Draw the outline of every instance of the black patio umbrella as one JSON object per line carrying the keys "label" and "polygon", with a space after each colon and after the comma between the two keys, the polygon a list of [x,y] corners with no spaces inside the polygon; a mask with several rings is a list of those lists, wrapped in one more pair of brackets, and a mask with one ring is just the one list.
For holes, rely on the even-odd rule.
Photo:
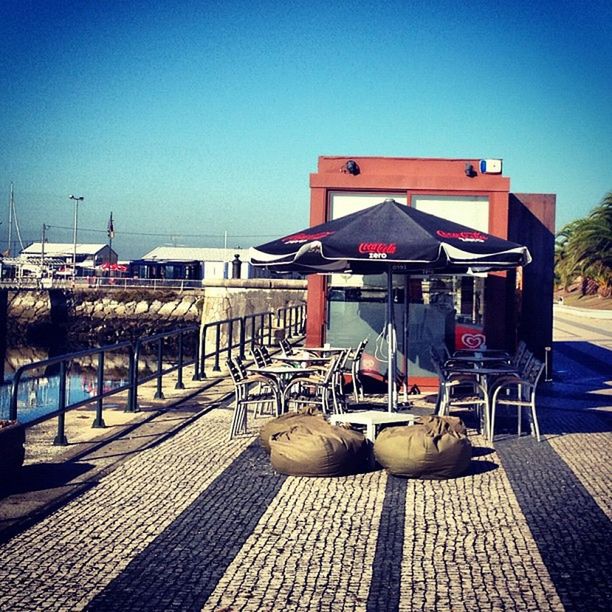
{"label": "black patio umbrella", "polygon": [[412,274],[483,272],[508,269],[528,264],[532,259],[526,247],[423,212],[390,199],[376,205],[252,248],[249,253],[251,264],[280,272],[300,271],[306,273],[345,273],[374,274],[386,272],[388,293],[387,306],[388,369],[389,411],[395,410],[394,376],[395,360],[392,284],[393,273]]}

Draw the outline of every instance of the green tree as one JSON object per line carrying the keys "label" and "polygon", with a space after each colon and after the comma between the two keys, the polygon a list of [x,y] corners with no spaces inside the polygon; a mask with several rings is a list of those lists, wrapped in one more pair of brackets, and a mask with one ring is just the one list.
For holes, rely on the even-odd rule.
{"label": "green tree", "polygon": [[556,237],[555,262],[555,273],[558,284],[565,288],[580,277],[583,279],[582,292],[584,293],[590,280],[596,284],[598,293],[609,298],[612,294],[612,192],[609,192],[597,207],[585,218],[573,221],[562,228]]}

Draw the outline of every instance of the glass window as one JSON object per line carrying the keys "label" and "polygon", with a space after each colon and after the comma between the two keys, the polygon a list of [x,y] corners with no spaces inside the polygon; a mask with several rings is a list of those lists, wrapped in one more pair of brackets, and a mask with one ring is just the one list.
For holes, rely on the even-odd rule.
{"label": "glass window", "polygon": [[[407,277],[396,275],[394,279],[394,313],[399,356],[397,361],[400,379],[404,379],[407,369],[410,377],[437,378],[429,355],[432,346],[447,347],[449,351],[464,347],[486,347],[482,328],[484,277],[470,276],[417,276]],[[386,275],[367,275],[333,274],[329,277],[326,341],[337,346],[355,346],[364,338],[369,338],[362,362],[362,372],[372,379],[383,380],[387,375],[387,340],[384,336],[387,307]],[[477,196],[432,196],[413,196],[412,203],[418,209],[482,231],[488,231],[488,198]],[[330,192],[330,218],[334,219],[382,202],[385,198],[392,198],[401,203],[408,203],[404,193],[347,192]]]}
{"label": "glass window", "polygon": [[[482,326],[484,278],[479,276],[415,276],[407,277],[396,275],[394,279],[394,312],[398,351],[398,377],[403,380],[407,368],[410,377],[436,378],[430,355],[431,347],[447,348],[451,352],[459,348],[484,348],[486,344]],[[376,380],[385,380],[387,373],[387,340],[385,336],[387,307],[386,275],[353,276],[351,284],[342,281],[346,275],[332,275],[328,291],[328,327],[325,340],[335,346],[356,346],[360,340],[367,337],[368,342],[362,362],[362,369],[365,375]]]}
{"label": "glass window", "polygon": [[489,232],[489,206],[488,197],[484,196],[445,196],[423,195],[415,195],[412,199],[412,206],[419,210],[469,227],[480,231]]}

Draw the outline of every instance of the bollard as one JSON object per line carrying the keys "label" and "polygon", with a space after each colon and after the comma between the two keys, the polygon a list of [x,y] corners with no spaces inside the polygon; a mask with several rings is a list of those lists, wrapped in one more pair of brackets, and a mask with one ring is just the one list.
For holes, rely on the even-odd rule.
{"label": "bollard", "polygon": [[546,345],[545,350],[544,356],[545,368],[545,373],[544,371],[545,376],[544,381],[547,382],[553,382],[552,359],[552,347]]}

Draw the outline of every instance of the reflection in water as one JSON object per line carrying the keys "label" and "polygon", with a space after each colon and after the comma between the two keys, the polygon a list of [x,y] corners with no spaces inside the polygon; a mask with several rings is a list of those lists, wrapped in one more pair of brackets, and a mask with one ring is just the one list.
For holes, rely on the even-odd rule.
{"label": "reflection in water", "polygon": [[[98,390],[98,381],[99,353],[93,352],[84,355],[72,357],[67,363],[66,390],[66,406],[80,402],[126,385],[129,381],[129,348],[125,347],[108,349],[104,354],[103,388]],[[59,409],[60,383],[60,363],[52,365],[27,369],[20,378],[17,401],[18,407],[18,419],[23,422],[29,422]],[[47,348],[28,346],[8,346],[4,366],[4,380],[0,382],[0,419],[7,419],[9,415],[13,380],[18,369],[23,366],[40,362],[79,350],[88,350],[94,347],[72,347],[68,349],[61,346]],[[158,347],[156,343],[144,343],[138,362],[138,375],[140,379],[157,372],[157,355]],[[170,338],[168,342],[164,341],[162,369],[166,369],[177,364],[177,351],[176,338]],[[193,359],[195,349],[186,342],[183,348],[184,360]]]}
{"label": "reflection in water", "polygon": [[[129,359],[125,349],[107,352],[104,359],[103,387],[100,392],[98,386],[98,353],[75,358],[69,361],[66,380],[66,405],[74,404],[126,385],[129,379]],[[29,422],[59,409],[60,391],[59,363],[51,366],[29,369],[21,376],[17,397],[18,417],[21,422]],[[5,381],[0,387],[0,419],[8,419],[9,415],[13,380],[16,372],[21,366],[42,361],[48,359],[48,353],[42,349],[29,347],[13,347],[7,351],[5,366]],[[141,376],[155,372],[156,362],[154,355],[142,356],[139,362],[139,372]]]}

